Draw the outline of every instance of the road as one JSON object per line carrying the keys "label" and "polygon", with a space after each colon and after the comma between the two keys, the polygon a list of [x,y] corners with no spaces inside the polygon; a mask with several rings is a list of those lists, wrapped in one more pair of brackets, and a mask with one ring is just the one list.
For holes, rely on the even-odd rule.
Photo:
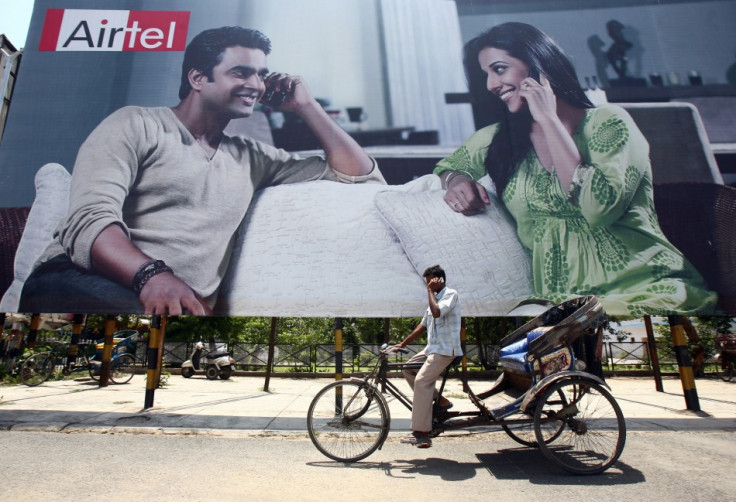
{"label": "road", "polygon": [[436,438],[433,449],[421,450],[398,442],[399,435],[392,434],[382,449],[360,463],[345,465],[325,459],[301,432],[265,437],[235,435],[223,437],[153,434],[113,434],[0,431],[0,500],[47,501],[71,500],[75,502],[107,500],[207,501],[224,500],[271,501],[284,500],[311,501],[346,500],[351,502],[387,500],[526,501],[534,500],[657,501],[735,500],[736,478],[732,473],[736,460],[736,436],[731,432],[630,432],[623,455],[617,465],[599,476],[579,477],[566,474],[547,462],[540,452],[518,446],[502,432],[463,434]]}

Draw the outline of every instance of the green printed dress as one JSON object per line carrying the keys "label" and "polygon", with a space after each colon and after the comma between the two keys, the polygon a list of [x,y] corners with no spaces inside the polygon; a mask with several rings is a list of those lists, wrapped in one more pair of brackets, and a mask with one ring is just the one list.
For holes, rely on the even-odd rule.
{"label": "green printed dress", "polygon": [[[611,315],[680,314],[707,313],[713,311],[717,296],[707,289],[702,277],[674,246],[667,241],[659,226],[654,208],[652,178],[648,143],[626,111],[613,104],[589,110],[573,136],[584,161],[575,171],[571,192],[566,194],[555,173],[549,172],[542,166],[533,150],[521,163],[502,194],[502,200],[515,220],[520,241],[531,252],[535,297],[558,303],[573,296],[593,294],[599,297],[606,311]],[[486,174],[484,162],[488,147],[497,129],[496,124],[478,131],[460,148],[436,166],[435,175],[450,170],[462,172],[477,180]]]}

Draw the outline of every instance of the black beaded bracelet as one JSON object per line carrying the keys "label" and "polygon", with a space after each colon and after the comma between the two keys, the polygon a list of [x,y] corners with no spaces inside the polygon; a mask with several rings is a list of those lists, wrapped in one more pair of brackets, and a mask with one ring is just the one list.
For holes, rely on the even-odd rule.
{"label": "black beaded bracelet", "polygon": [[143,264],[136,273],[133,279],[133,289],[138,295],[147,282],[156,275],[167,272],[172,272],[174,271],[161,260],[152,260]]}

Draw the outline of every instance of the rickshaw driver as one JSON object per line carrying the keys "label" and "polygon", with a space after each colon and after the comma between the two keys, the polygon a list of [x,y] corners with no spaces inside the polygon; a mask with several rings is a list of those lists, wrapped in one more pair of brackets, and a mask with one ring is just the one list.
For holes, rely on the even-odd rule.
{"label": "rickshaw driver", "polygon": [[[437,393],[435,386],[438,378],[455,357],[462,355],[460,335],[461,325],[461,309],[457,291],[446,286],[445,282],[446,278],[445,272],[438,264],[424,270],[423,276],[427,284],[428,307],[420,323],[397,347],[403,348],[427,331],[427,346],[409,360],[407,364],[416,363],[423,363],[419,371],[412,369],[404,369],[403,374],[413,391],[412,416],[412,434],[402,439],[402,443],[415,445],[420,448],[429,448],[432,444],[429,436],[432,429],[432,406]],[[444,396],[438,404],[441,410],[449,410],[453,405]]]}

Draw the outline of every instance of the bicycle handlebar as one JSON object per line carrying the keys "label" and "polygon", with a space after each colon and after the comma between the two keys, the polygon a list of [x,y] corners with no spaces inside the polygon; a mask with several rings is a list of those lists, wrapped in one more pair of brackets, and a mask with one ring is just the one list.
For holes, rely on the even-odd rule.
{"label": "bicycle handlebar", "polygon": [[394,346],[396,345],[383,344],[381,347],[381,352],[385,353],[386,354],[393,354],[398,352],[400,353],[407,354],[410,352],[408,349],[400,347]]}

